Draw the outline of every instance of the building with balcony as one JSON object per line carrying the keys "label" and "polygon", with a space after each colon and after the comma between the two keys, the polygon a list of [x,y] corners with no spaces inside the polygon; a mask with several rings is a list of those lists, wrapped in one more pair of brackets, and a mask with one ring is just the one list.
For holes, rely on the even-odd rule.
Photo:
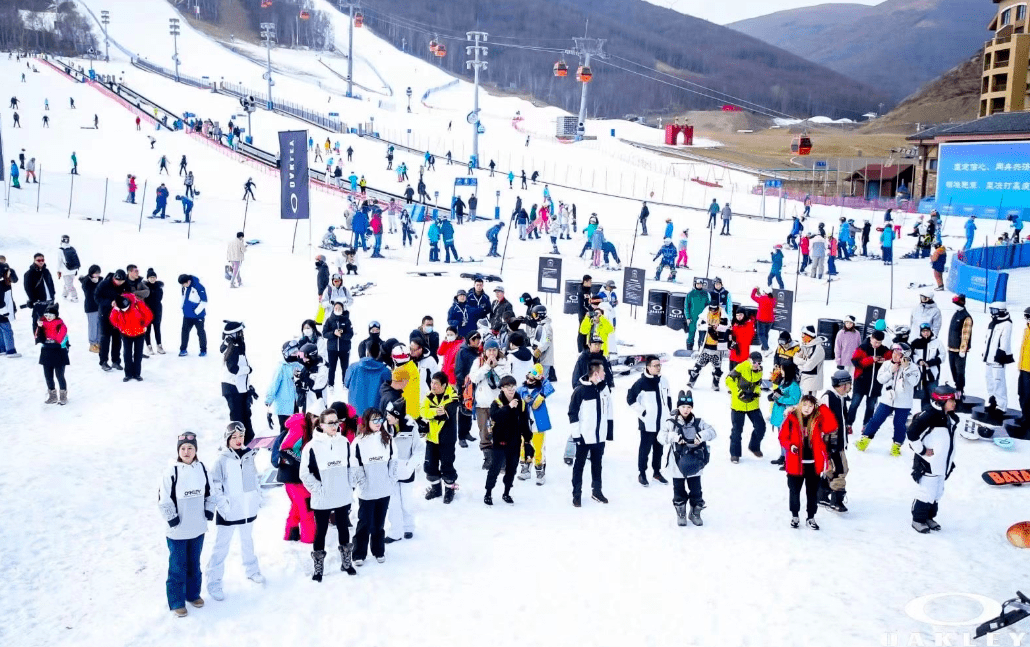
{"label": "building with balcony", "polygon": [[996,36],[985,44],[979,115],[983,117],[1004,112],[1016,112],[1030,109],[1030,86],[1028,82],[1028,69],[1030,62],[1030,19],[1028,15],[1028,0],[992,0],[998,7],[998,12],[988,27]]}

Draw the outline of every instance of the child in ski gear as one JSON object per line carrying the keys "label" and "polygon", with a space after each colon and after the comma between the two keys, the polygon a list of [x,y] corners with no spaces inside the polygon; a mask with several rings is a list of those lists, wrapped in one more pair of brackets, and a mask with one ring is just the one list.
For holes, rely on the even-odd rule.
{"label": "child in ski gear", "polygon": [[737,364],[727,375],[725,381],[731,393],[731,417],[732,427],[730,443],[731,462],[738,463],[741,455],[741,443],[745,417],[751,421],[753,429],[748,447],[750,452],[757,458],[763,457],[760,447],[766,429],[766,425],[760,409],[761,396],[760,389],[762,381],[762,355],[758,352],[751,352],[748,361]]}
{"label": "child in ski gear", "polygon": [[786,467],[789,495],[789,507],[792,515],[791,528],[799,528],[800,496],[802,486],[806,490],[807,504],[807,525],[814,530],[820,529],[814,518],[818,508],[817,496],[820,476],[827,472],[828,460],[823,434],[832,433],[836,426],[829,410],[819,405],[814,395],[807,394],[802,397],[800,404],[786,418],[779,432],[780,443],[786,452]]}
{"label": "child in ski gear", "polygon": [[513,504],[510,492],[515,476],[521,450],[532,459],[535,450],[532,444],[532,434],[530,422],[530,415],[525,402],[516,391],[517,381],[512,375],[506,375],[500,379],[500,394],[490,405],[489,414],[491,425],[491,463],[486,477],[484,503],[492,506],[492,489],[496,484],[497,476],[503,467],[505,473],[503,478],[504,490],[501,498],[505,503]]}
{"label": "child in ski gear", "polygon": [[[48,391],[48,397],[45,403],[50,404],[58,403],[62,405],[67,404],[67,384],[65,378],[65,367],[69,365],[68,340],[68,331],[66,326],[59,316],[59,306],[55,302],[47,306],[35,332],[36,343],[41,344],[39,363],[43,368],[44,376]],[[55,386],[55,375],[57,382]]]}
{"label": "child in ski gear", "polygon": [[212,493],[206,467],[196,458],[197,446],[196,435],[191,432],[182,432],[177,438],[177,459],[163,474],[159,490],[158,507],[167,524],[166,539],[170,555],[166,591],[169,608],[179,617],[187,616],[186,600],[196,608],[202,607],[204,602],[200,595],[202,580],[200,562],[207,522],[214,517],[216,501]]}
{"label": "child in ski gear", "polygon": [[688,350],[694,351],[695,339],[699,324],[699,318],[706,310],[710,300],[708,293],[705,289],[705,281],[699,277],[694,280],[694,287],[687,295],[685,302],[684,314],[685,316],[684,325],[687,335],[686,345]]}
{"label": "child in ski gear", "polygon": [[[802,393],[796,377],[797,373],[795,366],[791,361],[780,365],[775,365],[771,376],[772,390],[768,397],[769,401],[773,402],[769,423],[772,428],[773,433],[778,434],[788,411],[800,402]],[[781,448],[780,457],[770,462],[779,466],[781,470],[785,469],[785,451]]]}
{"label": "child in ski gear", "polygon": [[918,485],[918,491],[912,507],[912,526],[917,532],[924,533],[940,530],[940,526],[935,520],[938,510],[939,501],[943,496],[945,481],[954,469],[955,434],[959,420],[955,412],[957,405],[957,391],[946,384],[936,388],[932,396],[933,408],[921,412],[913,421],[907,432],[910,448],[914,451],[912,476]]}
{"label": "child in ski gear", "polygon": [[261,498],[258,486],[258,477],[254,462],[257,451],[244,446],[244,424],[234,420],[228,424],[223,435],[224,444],[210,473],[211,495],[215,499],[216,515],[215,521],[217,530],[214,548],[208,561],[208,592],[217,602],[225,599],[222,583],[225,562],[233,535],[238,529],[245,573],[249,580],[259,584],[264,582],[254,550],[252,533]]}
{"label": "child in ski gear", "polygon": [[748,312],[740,307],[733,315],[730,333],[729,362],[729,367],[732,371],[737,365],[747,360],[750,353],[750,347],[755,336],[755,323]]}
{"label": "child in ski gear", "polygon": [[385,411],[387,428],[393,439],[394,459],[396,466],[396,477],[393,483],[388,514],[390,529],[384,541],[387,544],[404,539],[412,539],[415,526],[414,514],[413,489],[416,472],[425,458],[425,442],[418,431],[418,427],[414,419],[406,414],[406,405],[402,398],[386,405]]}
{"label": "child in ski gear", "polygon": [[701,478],[704,466],[710,461],[710,450],[707,443],[715,439],[717,433],[713,427],[693,414],[693,398],[691,392],[680,390],[674,411],[664,420],[657,440],[668,448],[665,454],[665,465],[671,468],[673,483],[673,503],[679,526],[686,526],[688,518],[686,506],[690,504],[689,521],[697,526],[703,525],[700,513],[704,506]]}
{"label": "child in ski gear", "polygon": [[689,231],[688,229],[684,229],[678,242],[678,251],[675,264],[676,268],[688,268],[688,243]]}
{"label": "child in ski gear", "polygon": [[532,453],[527,453],[523,447],[519,480],[526,480],[530,479],[530,460],[534,462],[537,485],[543,485],[546,471],[545,440],[546,432],[552,428],[546,399],[556,391],[548,379],[546,369],[540,364],[536,364],[532,370],[527,373],[524,383],[517,390],[518,396],[526,403],[532,414],[532,437],[531,441]]}
{"label": "child in ski gear", "polygon": [[458,475],[454,467],[455,446],[457,439],[458,396],[451,386],[445,373],[439,372],[433,376],[430,386],[431,393],[421,404],[421,417],[428,426],[427,442],[424,468],[429,486],[426,491],[425,499],[430,500],[444,495],[444,503],[450,503],[453,499],[457,484]]}
{"label": "child in ski gear", "polygon": [[314,541],[316,524],[314,516],[308,504],[311,495],[303,484],[300,477],[300,466],[303,449],[312,439],[313,430],[318,428],[319,420],[318,415],[311,413],[305,414],[300,413],[289,416],[282,425],[282,430],[272,449],[272,466],[277,468],[277,482],[283,483],[287,495],[290,501],[290,508],[285,526],[284,541],[299,541],[310,545]]}
{"label": "child in ski gear", "polygon": [[667,267],[669,268],[669,281],[675,282],[676,274],[676,257],[677,253],[676,248],[673,244],[671,238],[664,238],[663,245],[655,255],[653,260],[661,259],[655,274],[655,280],[660,282],[662,270]]}
{"label": "child in ski gear", "polygon": [[339,416],[335,410],[327,409],[319,415],[319,429],[314,432],[312,440],[305,445],[301,456],[300,473],[301,481],[311,494],[309,505],[314,514],[316,527],[312,554],[314,569],[312,579],[321,583],[326,554],[325,540],[329,525],[330,514],[334,512],[341,556],[341,570],[352,575],[357,574],[351,565],[352,546],[349,542],[349,518],[353,497],[353,478],[350,443],[339,432]]}
{"label": "child in ski gear", "polygon": [[666,484],[667,480],[661,475],[661,462],[662,448],[658,438],[663,422],[668,418],[673,405],[668,381],[661,375],[662,363],[656,355],[649,355],[644,358],[644,369],[637,381],[631,386],[626,397],[627,403],[637,416],[640,439],[638,449],[638,482],[645,487],[649,486],[646,473],[648,454],[651,454],[652,476],[656,482]]}
{"label": "child in ski gear", "polygon": [[718,391],[720,379],[722,375],[722,353],[728,349],[728,339],[729,323],[722,313],[718,302],[714,300],[708,305],[707,313],[703,314],[699,323],[699,331],[704,334],[704,340],[694,365],[690,370],[689,389],[693,388],[702,369],[710,363],[713,365],[713,390]]}
{"label": "child in ski gear", "polygon": [[923,322],[919,328],[919,336],[911,342],[914,363],[919,367],[920,375],[916,390],[916,394],[921,402],[921,410],[927,410],[931,407],[932,394],[935,390],[939,380],[942,361],[939,345],[932,331],[929,323]]}
{"label": "child in ski gear", "polygon": [[894,344],[890,363],[882,363],[876,373],[876,379],[883,387],[881,399],[872,417],[863,430],[861,439],[856,442],[856,448],[864,452],[871,440],[887,418],[893,415],[894,421],[894,431],[891,455],[896,457],[900,455],[901,442],[905,439],[905,427],[913,402],[913,392],[919,380],[920,375],[918,367],[912,363],[912,349],[907,343]]}
{"label": "child in ski gear", "polygon": [[75,286],[75,282],[80,266],[79,258],[75,248],[70,245],[70,237],[64,234],[61,238],[58,256],[58,271],[57,275],[59,280],[63,280],[62,298],[67,298],[73,303],[78,303],[78,295]]}

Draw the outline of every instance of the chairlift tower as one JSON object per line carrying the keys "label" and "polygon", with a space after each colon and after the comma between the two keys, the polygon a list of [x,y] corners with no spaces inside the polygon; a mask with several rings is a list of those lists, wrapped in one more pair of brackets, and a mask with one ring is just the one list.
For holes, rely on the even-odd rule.
{"label": "chairlift tower", "polygon": [[481,70],[486,70],[488,66],[487,60],[480,60],[481,55],[484,59],[488,53],[488,48],[480,43],[488,42],[488,33],[475,31],[466,32],[467,39],[475,44],[466,47],[466,55],[474,55],[474,60],[466,60],[466,69],[474,70],[474,107],[467,120],[473,126],[473,139],[472,154],[475,159],[475,165],[478,166],[479,160],[479,138],[481,127],[479,116],[479,75]]}
{"label": "chairlift tower", "polygon": [[[590,60],[593,56],[603,60],[609,57],[604,51],[605,39],[599,39],[583,37],[573,37],[575,47],[570,50],[565,50],[565,54],[578,57],[582,61],[578,74],[585,70],[589,73]],[[585,132],[585,126],[587,99],[587,89],[590,77],[580,78],[582,86],[581,95],[581,102],[577,125],[577,140],[581,140]]]}

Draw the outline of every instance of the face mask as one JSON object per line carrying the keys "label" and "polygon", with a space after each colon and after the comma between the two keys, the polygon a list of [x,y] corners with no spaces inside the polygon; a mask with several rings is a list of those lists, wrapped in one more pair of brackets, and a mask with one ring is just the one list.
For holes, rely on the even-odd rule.
{"label": "face mask", "polygon": [[448,334],[446,337],[447,341],[451,342],[456,340],[456,336],[452,334]]}
{"label": "face mask", "polygon": [[311,336],[313,331],[311,328],[307,328],[302,329],[305,336]]}
{"label": "face mask", "polygon": [[429,333],[433,332],[433,327],[432,325],[428,325],[426,326],[425,327],[425,332]]}

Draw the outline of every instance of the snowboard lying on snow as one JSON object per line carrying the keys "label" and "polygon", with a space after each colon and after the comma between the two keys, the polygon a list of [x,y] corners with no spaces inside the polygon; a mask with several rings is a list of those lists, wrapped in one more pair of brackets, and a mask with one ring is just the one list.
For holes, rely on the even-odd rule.
{"label": "snowboard lying on snow", "polygon": [[1003,486],[1007,485],[1020,486],[1026,484],[1030,484],[1030,468],[1026,469],[993,470],[982,473],[983,482],[993,486]]}

